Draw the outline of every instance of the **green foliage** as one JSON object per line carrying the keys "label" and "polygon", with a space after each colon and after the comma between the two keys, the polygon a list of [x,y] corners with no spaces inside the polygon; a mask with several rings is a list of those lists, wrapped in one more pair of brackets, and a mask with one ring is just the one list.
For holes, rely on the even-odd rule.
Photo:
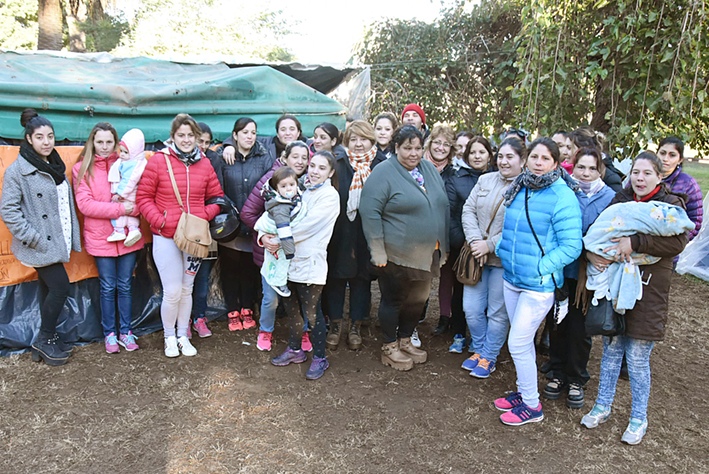
{"label": "green foliage", "polygon": [[471,12],[466,11],[463,1],[441,12],[440,19],[430,24],[412,20],[387,20],[374,24],[366,33],[357,55],[360,62],[372,65],[372,85],[374,93],[373,114],[386,110],[399,113],[407,103],[418,102],[426,111],[428,123],[445,122],[483,133],[512,119],[511,112],[510,93],[516,73],[514,66],[514,39],[520,27],[519,16],[512,2],[483,1],[479,6],[473,6]]}
{"label": "green foliage", "polygon": [[140,55],[149,56],[197,56],[205,54],[236,55],[245,59],[262,58],[281,60],[289,60],[293,58],[288,51],[279,45],[279,40],[289,32],[284,16],[281,11],[258,11],[253,5],[241,1],[221,0],[145,0],[141,4],[129,33],[123,40],[123,44],[115,50],[117,54],[131,56]]}
{"label": "green foliage", "polygon": [[36,49],[37,45],[38,26],[37,9],[37,2],[22,0],[0,0],[0,47],[11,50],[16,49]]}
{"label": "green foliage", "polygon": [[371,111],[392,110],[398,113],[407,102],[419,102],[432,119],[482,131],[509,125],[520,125],[541,134],[548,134],[559,128],[573,129],[585,123],[607,134],[611,149],[622,149],[625,156],[630,156],[667,135],[676,135],[701,152],[709,152],[709,15],[703,0],[535,0],[527,1],[481,0],[479,4],[461,3],[442,11],[438,19],[431,24],[413,21],[383,20],[373,25],[365,35],[357,57],[361,62],[372,65],[374,101]]}
{"label": "green foliage", "polygon": [[128,23],[113,17],[107,16],[97,20],[90,19],[80,25],[81,30],[86,34],[86,52],[110,51],[116,48],[119,44],[123,36],[130,31],[130,27]]}

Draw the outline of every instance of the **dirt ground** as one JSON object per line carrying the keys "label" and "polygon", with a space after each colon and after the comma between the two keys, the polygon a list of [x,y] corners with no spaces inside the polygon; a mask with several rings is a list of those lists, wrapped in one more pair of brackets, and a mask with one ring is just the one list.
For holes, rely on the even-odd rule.
{"label": "dirt ground", "polygon": [[589,367],[592,378],[587,387],[585,408],[569,410],[563,400],[544,401],[545,421],[516,428],[503,425],[491,401],[514,388],[515,370],[505,348],[496,372],[487,380],[474,379],[458,366],[466,356],[447,353],[451,336],[434,338],[429,335],[438,318],[437,301],[433,296],[428,319],[419,330],[430,361],[404,374],[383,366],[379,360],[380,339],[376,326],[364,328],[365,344],[360,352],[349,351],[344,344],[328,355],[331,367],[323,378],[313,382],[304,379],[308,364],[276,368],[268,360],[286,347],[286,327],[277,323],[274,352],[262,353],[255,348],[256,330],[229,333],[224,322],[211,323],[214,337],[192,340],[200,353],[194,358],[164,358],[161,332],[140,338],[140,351],[108,356],[100,343],[74,349],[70,363],[58,369],[31,362],[29,354],[0,359],[0,473],[312,473],[448,473],[627,472],[640,473],[709,472],[709,433],[701,424],[708,411],[709,312],[707,306],[709,285],[694,279],[674,276],[668,333],[665,342],[656,345],[652,356],[653,382],[649,411],[649,430],[641,445],[632,447],[619,443],[631,409],[629,381],[620,380],[612,419],[592,431],[579,425],[580,417],[589,410],[596,395],[601,348],[596,339]]}

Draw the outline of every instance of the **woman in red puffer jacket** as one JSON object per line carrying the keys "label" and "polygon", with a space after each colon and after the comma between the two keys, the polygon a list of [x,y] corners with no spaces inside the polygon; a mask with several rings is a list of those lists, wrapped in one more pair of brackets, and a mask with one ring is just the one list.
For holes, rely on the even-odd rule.
{"label": "woman in red puffer jacket", "polygon": [[161,306],[161,315],[165,338],[165,356],[174,357],[179,355],[192,356],[198,353],[187,338],[192,302],[192,290],[195,277],[202,259],[180,251],[173,239],[182,211],[176,197],[169,174],[166,160],[170,160],[179,194],[189,213],[207,220],[212,220],[219,212],[219,205],[204,205],[209,198],[223,195],[217,176],[210,162],[197,146],[197,138],[201,136],[201,130],[196,121],[187,114],[178,114],[173,121],[171,129],[171,143],[149,160],[141,179],[136,197],[137,206],[150,225],[153,233],[153,256],[163,287],[163,300]]}

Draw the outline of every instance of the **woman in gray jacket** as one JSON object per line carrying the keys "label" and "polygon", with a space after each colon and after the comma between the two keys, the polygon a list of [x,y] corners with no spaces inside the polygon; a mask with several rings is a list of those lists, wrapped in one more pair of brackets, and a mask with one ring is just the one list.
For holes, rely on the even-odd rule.
{"label": "woman in gray jacket", "polygon": [[509,322],[503,295],[503,269],[499,258],[495,254],[495,247],[501,236],[503,227],[505,208],[502,204],[503,195],[512,182],[521,172],[525,164],[527,153],[524,145],[518,138],[508,138],[502,142],[497,157],[497,164],[499,171],[481,176],[464,204],[462,212],[462,225],[466,241],[471,247],[473,254],[483,267],[481,280],[475,286],[465,285],[463,292],[463,306],[471,337],[470,347],[474,354],[463,362],[462,368],[471,372],[471,377],[486,378],[494,371],[498,355],[507,337]]}
{"label": "woman in gray jacket", "polygon": [[432,276],[440,276],[440,264],[444,263],[448,248],[449,203],[442,179],[434,165],[426,160],[422,160],[423,140],[421,133],[412,126],[406,126],[397,131],[394,139],[396,155],[376,167],[363,187],[359,211],[372,262],[376,267],[380,267],[379,280],[381,299],[379,318],[383,334],[382,363],[398,370],[410,370],[414,363],[424,363],[428,353],[413,346],[411,338],[430,292]]}
{"label": "woman in gray jacket", "polygon": [[54,129],[49,120],[40,116],[32,109],[26,109],[21,116],[21,123],[25,130],[25,139],[21,145],[18,157],[5,171],[0,208],[0,215],[13,236],[11,249],[15,257],[24,265],[35,268],[39,277],[41,296],[40,306],[41,320],[40,331],[32,345],[32,358],[36,361],[42,359],[49,365],[64,365],[70,356],[71,346],[60,339],[56,331],[58,319],[70,290],[70,283],[63,263],[69,262],[71,250],[80,251],[80,230],[74,206],[73,194],[65,174],[66,166],[55,149]]}

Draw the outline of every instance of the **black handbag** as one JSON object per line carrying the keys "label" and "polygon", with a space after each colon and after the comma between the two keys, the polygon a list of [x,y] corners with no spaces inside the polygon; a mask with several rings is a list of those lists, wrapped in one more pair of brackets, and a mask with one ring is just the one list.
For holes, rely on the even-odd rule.
{"label": "black handbag", "polygon": [[599,335],[612,337],[624,334],[625,330],[625,316],[618,313],[614,310],[612,302],[606,298],[602,298],[595,307],[590,301],[585,320],[585,324],[586,334],[590,336]]}

